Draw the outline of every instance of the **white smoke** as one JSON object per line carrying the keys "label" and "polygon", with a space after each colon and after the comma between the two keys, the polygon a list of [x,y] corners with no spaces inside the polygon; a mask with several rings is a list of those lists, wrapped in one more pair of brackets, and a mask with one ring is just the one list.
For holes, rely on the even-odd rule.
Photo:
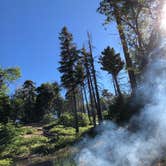
{"label": "white smoke", "polygon": [[[79,153],[76,158],[76,162],[78,166],[151,166],[157,160],[163,157],[164,153],[166,153],[166,59],[160,57],[158,61],[154,59],[145,75],[145,81],[139,90],[139,94],[143,93],[146,103],[139,116],[133,117],[130,123],[135,122],[139,127],[138,131],[133,132],[129,131],[127,127],[121,128],[110,122],[105,122],[100,126],[98,128],[99,135],[93,139],[87,139],[86,144]],[[139,98],[140,96],[136,96]]]}

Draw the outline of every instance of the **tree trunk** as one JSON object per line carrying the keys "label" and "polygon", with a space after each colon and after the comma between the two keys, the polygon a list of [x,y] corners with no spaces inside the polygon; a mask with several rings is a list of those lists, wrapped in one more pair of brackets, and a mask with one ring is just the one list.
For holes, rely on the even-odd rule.
{"label": "tree trunk", "polygon": [[99,125],[102,121],[103,120],[102,117],[101,107],[100,100],[99,92],[97,82],[96,76],[96,72],[94,66],[94,61],[92,53],[92,45],[90,39],[90,35],[88,32],[88,37],[89,41],[88,39],[89,43],[88,41],[89,45],[90,53],[91,62],[92,70],[92,74],[94,82],[95,89],[97,102],[97,112],[99,123]]}
{"label": "tree trunk", "polygon": [[75,124],[75,128],[77,134],[79,131],[78,121],[77,108],[76,98],[75,94],[75,90],[73,90],[73,96],[74,108],[74,112]]}
{"label": "tree trunk", "polygon": [[117,80],[117,76],[113,76],[115,83],[116,87],[119,97],[122,97],[122,95],[119,84]]}
{"label": "tree trunk", "polygon": [[89,92],[91,105],[91,109],[93,118],[93,124],[95,128],[96,124],[96,118],[95,109],[94,102],[96,106],[96,102],[94,94],[94,90],[93,90],[91,77],[89,69],[87,57],[86,56],[88,55],[84,54],[84,59],[85,63],[84,66],[85,64],[86,74],[87,80]]}
{"label": "tree trunk", "polygon": [[115,93],[116,97],[118,94],[117,89],[115,83],[115,81],[112,75],[112,80]]}
{"label": "tree trunk", "polygon": [[89,78],[87,78],[88,80],[88,85],[90,97],[91,105],[92,114],[93,118],[93,124],[95,128],[96,125],[96,117],[95,113],[94,100],[92,92],[92,90]]}
{"label": "tree trunk", "polygon": [[80,88],[81,99],[82,111],[84,113],[86,113],[84,103],[83,88],[81,86]]}
{"label": "tree trunk", "polygon": [[85,98],[86,106],[89,120],[90,123],[92,124],[90,113],[90,110],[88,104],[89,104],[88,101],[86,92],[85,87],[83,84],[83,90]]}
{"label": "tree trunk", "polygon": [[136,86],[136,82],[135,75],[133,69],[132,61],[130,57],[127,43],[124,31],[123,32],[123,27],[120,16],[120,13],[117,6],[114,3],[114,13],[118,28],[119,34],[121,41],[123,49],[126,62],[128,73],[131,86],[132,92],[133,93],[134,93],[137,85]]}

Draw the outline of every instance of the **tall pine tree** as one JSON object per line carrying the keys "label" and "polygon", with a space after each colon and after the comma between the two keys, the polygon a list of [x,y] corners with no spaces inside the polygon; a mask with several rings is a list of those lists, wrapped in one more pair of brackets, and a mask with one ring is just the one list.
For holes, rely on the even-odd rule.
{"label": "tall pine tree", "polygon": [[77,61],[79,58],[77,49],[74,43],[73,42],[73,37],[71,33],[69,32],[68,31],[66,27],[63,27],[59,37],[60,41],[61,49],[61,53],[60,55],[61,59],[59,63],[60,63],[59,72],[62,73],[61,79],[62,85],[63,87],[67,89],[68,93],[70,93],[70,94],[72,98],[73,107],[72,108],[74,109],[75,125],[76,132],[80,132],[79,131],[78,123],[77,110],[76,93],[77,87],[79,80],[78,80],[75,68],[77,63]]}
{"label": "tall pine tree", "polygon": [[102,66],[101,69],[106,71],[110,74],[112,74],[113,79],[115,83],[116,89],[118,93],[118,94],[121,98],[121,92],[120,87],[118,82],[117,77],[119,73],[123,68],[124,66],[124,62],[122,61],[119,53],[116,54],[114,49],[109,47],[109,46],[101,53],[102,55],[100,57],[99,62],[100,62]]}

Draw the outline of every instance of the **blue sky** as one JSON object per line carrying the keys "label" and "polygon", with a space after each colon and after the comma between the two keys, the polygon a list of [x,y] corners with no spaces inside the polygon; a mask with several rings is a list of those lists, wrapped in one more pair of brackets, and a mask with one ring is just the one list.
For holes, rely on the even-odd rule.
{"label": "blue sky", "polygon": [[[84,43],[87,47],[87,37],[86,32],[88,31],[92,34],[92,38],[94,47],[94,53],[96,61],[103,49],[109,45],[115,48],[117,52],[121,52],[121,48],[119,38],[114,24],[109,25],[106,30],[102,25],[104,17],[96,12],[100,0],[83,0],[85,1],[77,0],[0,0],[0,55],[1,61],[0,65],[3,67],[9,67],[18,66],[21,68],[22,76],[14,85],[14,88],[22,84],[25,80],[30,79],[34,81],[38,85],[44,82],[51,82],[56,81],[60,82],[60,75],[57,70],[60,52],[59,45],[59,41],[58,37],[62,27],[65,25],[74,36],[74,41],[80,49]],[[110,89],[112,92],[112,86],[110,77],[106,73],[101,71],[98,63],[96,63],[96,68],[98,72],[100,86]]]}

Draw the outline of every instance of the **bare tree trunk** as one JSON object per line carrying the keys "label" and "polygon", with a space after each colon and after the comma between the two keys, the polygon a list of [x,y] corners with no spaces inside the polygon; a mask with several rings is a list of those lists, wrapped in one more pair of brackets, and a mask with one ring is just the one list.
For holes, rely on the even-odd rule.
{"label": "bare tree trunk", "polygon": [[84,113],[86,113],[84,103],[83,88],[81,86],[80,88],[81,99],[82,111]]}
{"label": "bare tree trunk", "polygon": [[115,83],[116,87],[119,97],[122,97],[122,95],[119,84],[117,80],[117,76],[114,76],[113,74],[113,76]]}
{"label": "bare tree trunk", "polygon": [[85,64],[86,74],[87,80],[89,92],[91,104],[91,108],[93,119],[93,125],[96,126],[96,118],[95,109],[94,102],[96,106],[96,102],[94,94],[94,89],[93,89],[91,77],[89,69],[87,57],[86,53],[82,54],[84,55],[84,64],[85,62],[84,66]]}
{"label": "bare tree trunk", "polygon": [[124,31],[123,32],[123,27],[120,16],[120,13],[117,6],[114,3],[114,8],[115,18],[117,23],[119,34],[121,41],[125,57],[127,68],[130,82],[132,91],[134,93],[135,90],[137,85],[136,82],[135,75],[133,69],[132,61],[130,57],[127,43]]}
{"label": "bare tree trunk", "polygon": [[92,123],[90,114],[90,110],[88,104],[89,104],[88,101],[86,92],[84,83],[83,86],[83,90],[85,98],[86,105],[88,116],[90,123]]}
{"label": "bare tree trunk", "polygon": [[101,107],[100,100],[99,92],[97,82],[96,76],[96,72],[94,66],[94,61],[92,53],[92,45],[90,39],[90,35],[88,32],[88,40],[89,38],[88,42],[90,51],[91,64],[92,68],[92,74],[94,83],[96,96],[97,104],[97,112],[99,123],[99,125],[102,121],[103,120],[102,117]]}
{"label": "bare tree trunk", "polygon": [[91,106],[93,119],[93,124],[95,128],[96,125],[96,116],[95,112],[94,99],[93,97],[91,84],[89,78],[88,79],[88,85],[90,97],[91,102]]}
{"label": "bare tree trunk", "polygon": [[112,75],[112,80],[115,93],[116,97],[118,94],[117,89],[115,83],[115,81]]}
{"label": "bare tree trunk", "polygon": [[73,91],[73,98],[74,106],[74,110],[75,124],[75,128],[77,134],[79,131],[78,121],[77,108],[76,95],[75,97],[76,93],[75,95],[75,88]]}

